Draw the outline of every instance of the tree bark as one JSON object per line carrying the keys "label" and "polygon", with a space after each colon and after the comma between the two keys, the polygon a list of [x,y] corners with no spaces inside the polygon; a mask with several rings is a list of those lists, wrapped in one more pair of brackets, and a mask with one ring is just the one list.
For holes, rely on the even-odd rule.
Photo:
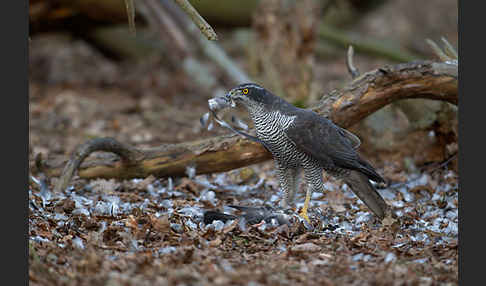
{"label": "tree bark", "polygon": [[[323,116],[330,118],[338,125],[344,128],[348,128],[375,111],[397,100],[409,98],[423,98],[446,101],[457,106],[458,100],[458,75],[457,64],[428,62],[415,62],[384,67],[362,74],[340,89],[334,90],[323,96],[319,104],[311,109]],[[141,178],[151,175],[158,177],[169,177],[185,176],[186,166],[194,166],[197,174],[203,174],[226,171],[265,161],[271,158],[271,154],[261,145],[233,134],[177,144],[166,145],[155,148],[142,150],[131,147],[129,151],[138,155],[122,159],[115,155],[102,159],[88,159],[77,168],[79,177],[87,179],[98,178],[116,178],[120,179]],[[49,176],[59,176],[62,172],[65,161],[60,164],[51,162],[40,164],[41,170]],[[120,154],[119,146],[116,150],[104,149]],[[64,182],[62,187],[67,187],[66,180],[60,180]],[[86,146],[81,145],[75,153]]]}

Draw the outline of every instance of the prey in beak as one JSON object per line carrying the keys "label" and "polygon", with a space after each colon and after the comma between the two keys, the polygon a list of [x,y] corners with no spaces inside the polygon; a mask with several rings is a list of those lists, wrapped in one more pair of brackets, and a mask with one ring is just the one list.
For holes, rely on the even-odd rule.
{"label": "prey in beak", "polygon": [[225,97],[229,103],[231,107],[231,108],[235,108],[236,106],[236,102],[234,101],[234,97],[237,92],[233,89],[229,91],[225,96]]}
{"label": "prey in beak", "polygon": [[[208,115],[212,114],[213,120],[221,126],[231,130],[232,131],[253,141],[262,144],[266,148],[265,144],[260,139],[256,137],[241,131],[235,128],[218,117],[217,112],[218,111],[229,107],[233,108],[237,106],[235,100],[243,97],[242,91],[233,89],[228,92],[225,96],[215,97],[208,100],[208,105],[210,112],[204,114],[200,119],[201,126],[205,126],[209,122],[210,116]],[[240,128],[248,131],[248,126],[240,120],[233,117],[232,122],[236,124]]]}

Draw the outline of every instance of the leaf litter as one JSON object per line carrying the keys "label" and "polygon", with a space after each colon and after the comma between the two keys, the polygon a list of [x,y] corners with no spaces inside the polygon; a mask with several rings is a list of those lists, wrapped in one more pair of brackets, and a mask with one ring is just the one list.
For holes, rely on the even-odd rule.
{"label": "leaf litter", "polygon": [[[237,285],[311,284],[322,283],[327,285],[356,283],[395,284],[399,281],[431,285],[435,282],[457,284],[458,242],[458,194],[457,173],[442,170],[432,174],[422,173],[420,179],[378,190],[399,216],[395,221],[380,223],[344,184],[330,178],[325,184],[325,192],[313,196],[309,210],[310,226],[296,214],[303,204],[304,192],[297,194],[295,209],[285,212],[277,207],[281,197],[274,173],[268,163],[223,173],[196,176],[194,167],[187,167],[187,177],[170,179],[145,178],[121,181],[97,179],[83,185],[71,187],[59,194],[52,193],[46,182],[33,176],[29,191],[29,244],[40,260],[30,259],[30,281],[40,284],[63,284],[65,278],[74,284],[103,284],[108,283],[137,285],[145,283],[167,285],[189,284],[200,285],[228,284]],[[56,275],[41,274],[47,270]]]}

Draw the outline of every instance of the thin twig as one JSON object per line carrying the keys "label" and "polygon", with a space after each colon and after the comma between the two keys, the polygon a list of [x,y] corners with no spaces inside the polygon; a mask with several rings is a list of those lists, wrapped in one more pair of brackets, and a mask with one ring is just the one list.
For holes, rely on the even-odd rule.
{"label": "thin twig", "polygon": [[131,32],[134,34],[136,34],[135,21],[135,9],[134,5],[133,0],[125,0],[125,4],[127,12],[129,27],[130,32]]}
{"label": "thin twig", "polygon": [[441,48],[433,41],[430,39],[426,39],[426,43],[430,46],[437,57],[439,57],[440,60],[445,62],[451,60],[451,58],[443,52]]}
{"label": "thin twig", "polygon": [[454,59],[458,59],[458,55],[456,51],[448,41],[443,37],[441,37],[441,39],[444,44],[444,51],[450,58]]}
{"label": "thin twig", "polygon": [[351,75],[352,79],[353,79],[359,76],[360,74],[357,68],[355,67],[353,62],[354,50],[352,45],[350,45],[347,52],[346,63],[347,69],[348,67],[348,71]]}
{"label": "thin twig", "polygon": [[203,34],[207,37],[208,40],[216,40],[218,39],[217,35],[213,29],[187,0],[174,0],[187,14],[192,20],[194,22],[201,32]]}

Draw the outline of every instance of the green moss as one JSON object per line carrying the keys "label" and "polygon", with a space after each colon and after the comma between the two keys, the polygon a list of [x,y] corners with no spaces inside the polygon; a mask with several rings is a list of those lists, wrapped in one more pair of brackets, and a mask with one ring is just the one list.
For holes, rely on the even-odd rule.
{"label": "green moss", "polygon": [[298,99],[293,102],[291,103],[295,106],[301,108],[305,108],[307,107],[306,100],[302,99]]}

